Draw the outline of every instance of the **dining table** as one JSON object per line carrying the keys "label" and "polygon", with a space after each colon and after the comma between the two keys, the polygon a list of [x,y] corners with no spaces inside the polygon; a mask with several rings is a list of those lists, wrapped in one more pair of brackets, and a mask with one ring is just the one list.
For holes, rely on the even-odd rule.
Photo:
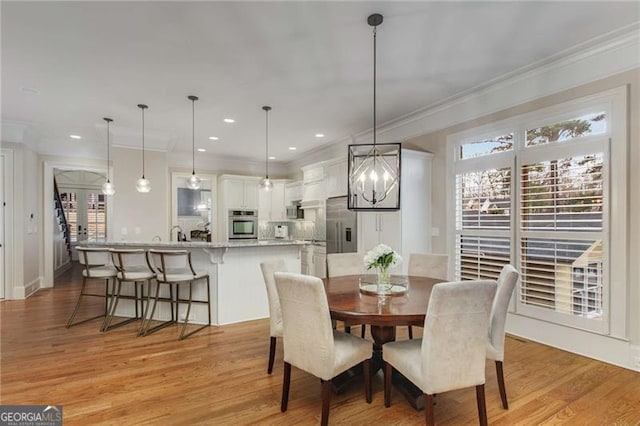
{"label": "dining table", "polygon": [[[367,291],[368,286],[362,284],[375,282],[376,277],[371,275],[351,275],[323,279],[330,313],[332,320],[343,321],[347,324],[364,324],[369,325],[373,342],[372,364],[373,374],[383,367],[382,353],[383,345],[396,339],[396,327],[401,326],[423,326],[433,285],[445,281],[440,279],[414,276],[392,276],[392,282],[402,283],[403,291],[379,294],[374,291]],[[400,391],[415,409],[423,409],[424,403],[421,390],[396,371],[393,377],[394,387]],[[337,388],[356,376],[352,371],[335,380]]]}

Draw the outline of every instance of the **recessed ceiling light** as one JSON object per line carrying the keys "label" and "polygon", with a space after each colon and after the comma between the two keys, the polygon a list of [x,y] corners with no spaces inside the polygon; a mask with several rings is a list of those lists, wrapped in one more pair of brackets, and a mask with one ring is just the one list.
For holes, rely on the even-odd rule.
{"label": "recessed ceiling light", "polygon": [[269,160],[274,160],[277,158],[274,156],[269,156]]}
{"label": "recessed ceiling light", "polygon": [[206,149],[202,148],[198,148],[197,151],[200,152],[206,152]]}
{"label": "recessed ceiling light", "polygon": [[224,121],[226,123],[234,123],[235,121],[234,119],[228,118],[224,118],[223,122]]}
{"label": "recessed ceiling light", "polygon": [[316,136],[314,137],[319,138],[323,138],[325,135],[321,133],[318,133],[314,135]]}
{"label": "recessed ceiling light", "polygon": [[215,136],[210,136],[209,139],[212,140],[219,140],[219,137]]}
{"label": "recessed ceiling light", "polygon": [[75,139],[81,139],[83,138],[79,135],[76,135],[73,134],[69,135],[70,138]]}
{"label": "recessed ceiling light", "polygon": [[296,150],[297,148],[293,146],[290,146],[288,149],[292,151]]}

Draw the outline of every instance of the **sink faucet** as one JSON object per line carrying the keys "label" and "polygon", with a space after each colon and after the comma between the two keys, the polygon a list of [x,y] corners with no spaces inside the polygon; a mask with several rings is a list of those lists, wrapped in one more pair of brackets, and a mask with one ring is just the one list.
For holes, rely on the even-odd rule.
{"label": "sink faucet", "polygon": [[174,225],[170,230],[170,240],[173,241],[173,233],[174,229],[177,229],[178,230],[177,237],[177,241],[184,241],[187,239],[186,238],[183,234],[183,229],[178,225]]}

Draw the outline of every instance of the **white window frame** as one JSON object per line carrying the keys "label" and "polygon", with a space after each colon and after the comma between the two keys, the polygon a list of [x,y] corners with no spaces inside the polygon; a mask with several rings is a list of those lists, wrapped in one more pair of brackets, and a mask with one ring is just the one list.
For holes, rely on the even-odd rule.
{"label": "white window frame", "polygon": [[[447,210],[451,213],[447,222],[448,240],[448,251],[453,260],[456,256],[456,198],[455,187],[457,174],[490,168],[511,167],[511,228],[508,232],[511,236],[511,262],[520,269],[520,263],[522,234],[529,234],[520,230],[520,171],[522,164],[530,164],[539,160],[599,152],[604,154],[603,182],[603,229],[601,233],[605,247],[603,258],[603,276],[606,283],[603,289],[603,320],[593,320],[520,303],[519,285],[510,307],[510,312],[520,315],[588,331],[620,338],[628,338],[627,310],[628,280],[627,254],[628,178],[628,155],[629,145],[627,132],[628,106],[627,96],[628,86],[617,88],[453,134],[447,136]],[[583,136],[573,140],[525,147],[526,130],[581,116],[596,109],[607,113],[607,125],[605,134]],[[459,159],[460,145],[479,139],[514,132],[513,150],[463,160]],[[451,262],[451,276],[455,276],[455,262]],[[549,235],[561,236],[556,232]]]}

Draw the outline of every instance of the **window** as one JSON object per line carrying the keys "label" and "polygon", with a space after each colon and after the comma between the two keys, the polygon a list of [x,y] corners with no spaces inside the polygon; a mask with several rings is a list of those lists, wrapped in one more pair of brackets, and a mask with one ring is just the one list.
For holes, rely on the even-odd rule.
{"label": "window", "polygon": [[[521,272],[514,310],[528,316],[604,333],[610,332],[610,319],[624,317],[615,312],[615,305],[624,309],[624,289],[619,283],[625,272],[613,265],[624,265],[624,260],[610,257],[611,241],[617,241],[616,252],[626,250],[624,233],[626,218],[624,207],[612,224],[608,210],[614,201],[620,207],[626,206],[626,138],[612,149],[615,134],[625,135],[626,115],[620,114],[612,121],[615,105],[624,105],[623,94],[611,92],[518,117],[451,136],[454,161],[452,178],[455,204],[454,239],[455,279],[495,279],[505,264],[512,263]],[[617,334],[624,334],[624,319],[617,321]],[[611,228],[621,240],[612,239]],[[612,168],[612,160],[620,166]]]}

